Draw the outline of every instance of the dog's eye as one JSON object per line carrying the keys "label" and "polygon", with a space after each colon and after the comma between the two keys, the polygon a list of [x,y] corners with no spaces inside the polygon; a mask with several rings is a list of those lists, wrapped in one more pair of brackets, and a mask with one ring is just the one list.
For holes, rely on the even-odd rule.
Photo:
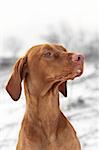
{"label": "dog's eye", "polygon": [[53,53],[49,51],[46,51],[43,55],[44,57],[49,58],[53,56]]}

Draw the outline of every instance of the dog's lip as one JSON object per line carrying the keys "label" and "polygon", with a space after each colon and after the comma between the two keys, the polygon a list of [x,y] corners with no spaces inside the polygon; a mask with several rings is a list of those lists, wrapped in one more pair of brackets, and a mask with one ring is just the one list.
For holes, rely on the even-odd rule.
{"label": "dog's lip", "polygon": [[83,73],[83,69],[81,68],[79,69],[77,69],[71,79],[72,80],[73,80],[77,77],[78,77]]}
{"label": "dog's lip", "polygon": [[77,69],[77,71],[75,73],[75,77],[78,77],[82,74],[83,70],[84,69]]}
{"label": "dog's lip", "polygon": [[[68,73],[64,73],[59,76],[56,76],[57,81],[60,81],[58,80],[62,81],[71,80],[75,79],[75,78],[80,76],[83,72],[83,67],[79,67],[74,70],[74,71],[67,74]],[[70,78],[70,76],[71,76],[71,77]]]}
{"label": "dog's lip", "polygon": [[83,73],[82,72],[81,68],[80,70],[79,68],[76,73],[79,74]]}

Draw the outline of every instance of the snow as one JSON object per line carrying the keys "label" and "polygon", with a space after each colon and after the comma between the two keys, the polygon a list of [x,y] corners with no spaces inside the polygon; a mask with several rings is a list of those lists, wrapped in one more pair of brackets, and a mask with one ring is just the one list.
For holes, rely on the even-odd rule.
{"label": "snow", "polygon": [[[78,78],[73,81],[68,81],[68,98],[64,98],[60,93],[60,107],[65,116],[69,119],[76,131],[80,141],[82,148],[82,150],[98,150],[99,148],[99,118],[98,120],[99,112],[99,84],[98,86],[99,80],[99,71],[92,65],[86,64],[84,73],[82,77]],[[5,70],[4,69],[0,71],[0,83],[1,81],[0,88],[0,150],[15,150],[16,145],[20,128],[22,119],[25,111],[25,103],[23,91],[21,97],[19,101],[18,102],[14,102],[10,97],[4,88],[5,85],[9,77],[10,72],[12,68],[9,68]]]}

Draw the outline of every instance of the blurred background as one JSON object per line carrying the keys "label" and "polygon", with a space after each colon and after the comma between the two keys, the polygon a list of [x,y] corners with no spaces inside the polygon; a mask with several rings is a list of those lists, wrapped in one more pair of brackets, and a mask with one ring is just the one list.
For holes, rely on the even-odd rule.
{"label": "blurred background", "polygon": [[68,81],[68,98],[64,98],[60,93],[60,107],[62,111],[68,118],[76,130],[82,146],[82,150],[99,150],[99,1],[97,0],[41,0],[10,0],[8,1],[4,0],[0,0],[0,150],[15,150],[16,145],[19,131],[21,123],[25,109],[25,101],[23,92],[20,99],[17,103],[13,101],[5,90],[5,86],[8,79],[11,73],[11,69],[16,60],[26,52],[31,46],[47,42],[52,43],[57,43],[61,44],[69,50],[75,52],[79,52],[85,54],[85,61],[84,72],[82,76],[72,81]]}

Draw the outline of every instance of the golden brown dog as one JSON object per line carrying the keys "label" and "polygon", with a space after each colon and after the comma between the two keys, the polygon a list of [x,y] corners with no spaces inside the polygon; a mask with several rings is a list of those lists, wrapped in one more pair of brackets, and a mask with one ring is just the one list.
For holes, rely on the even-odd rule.
{"label": "golden brown dog", "polygon": [[76,135],[76,133],[72,126],[67,119],[60,110],[59,105],[59,91],[65,96],[67,95],[66,86],[66,81],[74,78],[81,75],[83,71],[83,63],[84,59],[82,55],[68,52],[65,48],[59,45],[53,44],[45,44],[39,45],[33,47],[28,51],[24,57],[19,59],[15,65],[10,79],[7,84],[6,88],[13,100],[17,101],[21,94],[21,83],[24,78],[24,85],[26,100],[26,110],[19,135],[19,139],[16,150],[81,150],[80,146],[79,141]]}

